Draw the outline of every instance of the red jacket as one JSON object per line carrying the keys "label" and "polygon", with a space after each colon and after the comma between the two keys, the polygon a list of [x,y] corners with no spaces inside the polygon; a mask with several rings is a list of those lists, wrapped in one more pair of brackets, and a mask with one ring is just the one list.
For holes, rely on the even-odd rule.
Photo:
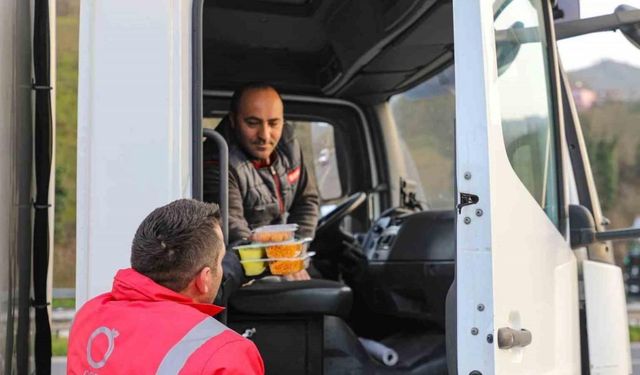
{"label": "red jacket", "polygon": [[264,374],[264,366],[256,346],[250,341],[210,317],[220,312],[223,308],[210,304],[200,304],[157,284],[150,279],[132,269],[119,270],[115,277],[112,290],[89,301],[77,312],[70,332],[67,367],[67,374]]}

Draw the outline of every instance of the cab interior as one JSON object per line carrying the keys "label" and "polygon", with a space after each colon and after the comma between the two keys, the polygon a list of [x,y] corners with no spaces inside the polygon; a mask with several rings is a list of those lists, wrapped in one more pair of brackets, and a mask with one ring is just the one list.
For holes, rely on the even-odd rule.
{"label": "cab interior", "polygon": [[[452,1],[420,0],[205,0],[201,9],[202,128],[214,128],[226,114],[232,91],[246,82],[261,81],[274,85],[283,95],[287,125],[294,128],[310,173],[316,177],[321,200],[321,219],[311,250],[317,252],[313,263],[323,278],[310,281],[284,282],[261,280],[242,288],[227,300],[227,324],[241,333],[249,332],[264,358],[267,373],[325,374],[447,374],[447,348],[451,362],[456,330],[445,329],[455,315],[454,297],[447,299],[455,272],[455,223],[453,175],[454,138],[453,49]],[[392,367],[371,356],[359,338],[375,340],[397,351],[398,361]]]}

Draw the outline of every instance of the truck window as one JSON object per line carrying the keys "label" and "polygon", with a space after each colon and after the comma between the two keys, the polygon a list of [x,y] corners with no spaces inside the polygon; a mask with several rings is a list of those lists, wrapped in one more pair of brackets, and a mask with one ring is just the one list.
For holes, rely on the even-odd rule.
{"label": "truck window", "polygon": [[294,121],[289,123],[294,126],[294,133],[301,145],[303,157],[308,167],[310,173],[314,174],[321,199],[321,204],[341,198],[343,195],[337,164],[334,133],[334,129],[332,125],[326,122]]}
{"label": "truck window", "polygon": [[215,129],[218,126],[222,119],[222,117],[204,117],[202,123],[203,128]]}
{"label": "truck window", "polygon": [[452,65],[443,71],[417,86],[409,90],[391,97],[390,102],[391,110],[400,138],[408,152],[405,156],[408,178],[414,179],[419,186],[418,191],[418,198],[426,201],[428,209],[451,209],[454,205],[454,123],[455,107],[454,84],[454,67]]}
{"label": "truck window", "polygon": [[[550,70],[548,64],[546,32],[540,21],[544,19],[541,0],[514,0],[498,11],[495,26],[496,32],[517,28],[536,28],[539,41],[523,43],[508,41],[497,41],[498,86],[503,137],[509,161],[518,177],[554,224],[558,227],[558,194],[556,152],[556,125],[553,116],[553,96],[550,89]],[[497,0],[496,4],[505,2]]]}

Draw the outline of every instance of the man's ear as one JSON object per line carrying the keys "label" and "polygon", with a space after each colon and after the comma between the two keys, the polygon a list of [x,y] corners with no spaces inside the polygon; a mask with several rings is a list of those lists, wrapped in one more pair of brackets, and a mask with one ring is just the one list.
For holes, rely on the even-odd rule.
{"label": "man's ear", "polygon": [[228,117],[230,124],[231,128],[234,129],[235,129],[235,113],[231,112],[228,113]]}
{"label": "man's ear", "polygon": [[213,276],[213,271],[210,267],[206,266],[195,276],[194,285],[199,294],[205,294],[209,293],[209,289],[211,286],[211,281],[210,281]]}

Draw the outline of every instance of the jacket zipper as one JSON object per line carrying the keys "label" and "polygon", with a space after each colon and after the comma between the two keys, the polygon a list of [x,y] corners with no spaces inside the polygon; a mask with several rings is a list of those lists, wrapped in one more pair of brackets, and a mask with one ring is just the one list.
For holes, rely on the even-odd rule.
{"label": "jacket zipper", "polygon": [[281,193],[281,182],[273,166],[270,166],[270,170],[272,175],[273,176],[276,188],[276,196],[278,201],[280,213],[281,215],[284,214],[284,204]]}

